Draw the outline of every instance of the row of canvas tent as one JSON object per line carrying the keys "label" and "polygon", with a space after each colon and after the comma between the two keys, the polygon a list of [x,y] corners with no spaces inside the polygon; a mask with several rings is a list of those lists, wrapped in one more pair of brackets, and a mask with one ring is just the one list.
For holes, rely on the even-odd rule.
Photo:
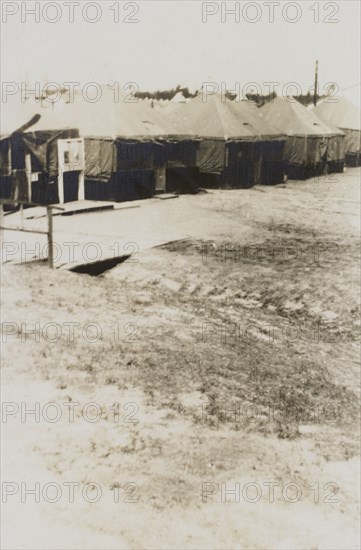
{"label": "row of canvas tent", "polygon": [[[145,102],[120,96],[116,98],[113,91],[104,86],[101,98],[92,103],[77,95],[69,105],[59,101],[52,109],[42,109],[31,103],[22,103],[16,98],[1,104],[1,196],[7,198],[17,198],[43,204],[85,199],[122,201],[150,197],[156,192],[194,192],[200,187],[249,187],[255,184],[274,184],[284,181],[284,176],[304,178],[330,171],[343,171],[345,133],[326,124],[313,112],[308,110],[291,98],[279,98],[260,109],[247,102],[232,102],[218,95],[199,96],[169,112],[161,112]],[[41,116],[28,129],[24,124],[40,112]]]}
{"label": "row of canvas tent", "polygon": [[[164,148],[157,138],[164,132],[151,121],[145,106],[140,103],[128,105],[122,98],[115,102],[109,90],[105,89],[101,99],[93,103],[76,96],[75,101],[68,104],[61,102],[55,104],[53,109],[42,109],[31,103],[22,104],[17,97],[1,105],[3,113],[1,125],[1,148],[2,196],[18,198],[42,204],[73,201],[78,199],[123,200],[153,196],[155,189],[156,172],[163,167],[164,173]],[[39,112],[41,113],[29,128],[18,127]]]}

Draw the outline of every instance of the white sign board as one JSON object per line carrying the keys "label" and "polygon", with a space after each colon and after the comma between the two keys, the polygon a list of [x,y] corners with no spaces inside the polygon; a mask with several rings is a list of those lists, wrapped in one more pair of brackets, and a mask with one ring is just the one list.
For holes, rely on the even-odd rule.
{"label": "white sign board", "polygon": [[59,171],[58,178],[58,182],[59,202],[64,204],[64,174],[70,172],[77,172],[79,177],[78,188],[78,195],[77,200],[84,200],[84,172],[85,164],[84,141],[82,138],[75,138],[71,139],[60,139],[57,141],[58,149],[58,167]]}

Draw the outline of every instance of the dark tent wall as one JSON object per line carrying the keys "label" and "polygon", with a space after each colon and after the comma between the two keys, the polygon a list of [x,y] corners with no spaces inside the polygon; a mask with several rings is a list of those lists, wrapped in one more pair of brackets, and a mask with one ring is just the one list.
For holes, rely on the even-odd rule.
{"label": "dark tent wall", "polygon": [[112,173],[115,169],[116,163],[116,148],[112,139],[105,140],[101,139],[84,139],[85,153],[85,175],[90,178],[105,182],[108,181]]}
{"label": "dark tent wall", "polygon": [[284,152],[286,164],[286,173],[289,179],[300,179],[302,180],[325,173],[325,169],[327,164],[327,158],[328,138],[324,137],[310,136],[290,136],[287,140]]}
{"label": "dark tent wall", "polygon": [[170,140],[164,141],[166,164],[166,191],[180,193],[196,193],[198,190],[199,169],[197,164],[198,160],[199,140],[184,139],[180,141],[174,141]]}
{"label": "dark tent wall", "polygon": [[200,144],[198,158],[199,169],[201,173],[217,174],[220,175],[227,164],[226,147],[226,139],[203,139]]}
{"label": "dark tent wall", "polygon": [[344,168],[344,136],[309,136],[290,136],[287,140],[285,149],[286,173],[290,179],[300,179],[302,180],[327,173],[342,172]]}
{"label": "dark tent wall", "polygon": [[359,130],[350,129],[342,128],[342,130],[345,134],[345,157],[346,165],[353,167],[361,166],[361,131]]}
{"label": "dark tent wall", "polygon": [[11,157],[11,164],[12,170],[11,170],[12,198],[21,200],[22,201],[31,201],[31,197],[29,196],[28,183],[26,172],[26,163],[25,159],[27,150],[23,139],[22,134],[15,133],[10,137]]}
{"label": "dark tent wall", "polygon": [[259,108],[251,102],[234,100],[230,103],[230,107],[233,111],[239,123],[252,131],[253,135],[254,150],[253,154],[249,159],[250,162],[254,162],[254,167],[249,177],[251,184],[261,184],[268,185],[272,184],[283,183],[285,170],[283,153],[287,138],[285,134],[267,122],[260,114]]}
{"label": "dark tent wall", "polygon": [[262,142],[244,141],[230,141],[226,143],[226,165],[222,172],[221,177],[222,187],[240,187],[247,188],[252,186],[257,183],[261,162]]}
{"label": "dark tent wall", "polygon": [[267,185],[272,185],[282,183],[284,182],[285,170],[284,151],[286,144],[286,139],[282,137],[278,139],[272,139],[268,140],[267,137],[262,147],[262,161],[260,179],[256,183]]}
{"label": "dark tent wall", "polygon": [[11,152],[10,141],[9,137],[0,139],[0,198],[6,199],[12,199],[14,194],[13,189],[11,174]]}
{"label": "dark tent wall", "polygon": [[337,135],[335,136],[331,136],[329,139],[327,151],[327,171],[330,173],[341,173],[344,171],[345,159],[345,141],[346,135],[342,136]]}
{"label": "dark tent wall", "polygon": [[166,112],[161,112],[155,108],[149,108],[149,115],[154,124],[158,127],[162,129],[164,135],[159,138],[164,147],[165,153],[165,182],[164,191],[180,193],[195,193],[198,189],[198,176],[199,172],[198,163],[198,153],[200,142],[198,139],[190,136],[179,136],[177,126],[177,114],[174,113],[183,105],[173,105],[174,109],[167,110]]}
{"label": "dark tent wall", "polygon": [[199,163],[201,185],[205,187],[218,188],[248,188],[258,183],[262,180],[262,160],[262,154],[265,148],[264,142],[260,141],[231,141],[202,140],[200,148]]}
{"label": "dark tent wall", "polygon": [[254,141],[250,140],[235,141],[225,141],[203,140],[200,146],[199,164],[200,168],[200,182],[203,187],[246,188],[259,184],[274,184],[284,182],[284,170],[283,151],[285,144],[285,139],[266,140],[258,139]]}
{"label": "dark tent wall", "polygon": [[85,198],[89,200],[109,200],[119,202],[148,198],[154,195],[156,182],[155,173],[156,169],[165,165],[165,150],[162,144],[151,140],[147,141],[135,140],[86,138],[85,143]]}
{"label": "dark tent wall", "polygon": [[261,160],[261,142],[246,142],[228,142],[226,146],[226,151],[227,157],[226,166],[222,174],[222,181],[223,187],[250,187],[254,185],[258,172]]}
{"label": "dark tent wall", "polygon": [[14,200],[18,199],[24,201],[31,201],[31,193],[29,193],[29,186],[26,171],[26,158],[27,150],[21,135],[23,134],[15,133],[2,139],[0,143],[0,194],[1,198]]}
{"label": "dark tent wall", "polygon": [[248,188],[255,184],[261,158],[261,142],[245,141],[203,140],[200,145],[199,158],[200,182],[203,187],[220,188]]}
{"label": "dark tent wall", "polygon": [[205,139],[201,139],[198,152],[198,159],[197,163],[199,167],[199,186],[206,188],[218,188],[224,185],[222,176],[227,164],[226,143],[224,139],[215,140]]}
{"label": "dark tent wall", "polygon": [[228,155],[227,166],[222,175],[223,185],[234,187],[249,187],[260,184],[266,185],[273,184],[282,183],[284,179],[284,170],[283,151],[285,143],[283,139],[275,140],[262,140],[250,142],[246,141],[240,142],[228,142],[226,149]]}
{"label": "dark tent wall", "polygon": [[344,144],[346,165],[353,166],[361,166],[361,114],[360,109],[345,97],[341,96],[333,99],[328,98],[318,104],[313,111],[317,116],[327,124],[331,125],[338,128],[344,132],[345,136],[345,140]]}
{"label": "dark tent wall", "polygon": [[114,172],[116,171],[116,147],[113,139],[84,138],[85,158],[85,200],[113,200],[113,195],[111,191],[110,181]]}

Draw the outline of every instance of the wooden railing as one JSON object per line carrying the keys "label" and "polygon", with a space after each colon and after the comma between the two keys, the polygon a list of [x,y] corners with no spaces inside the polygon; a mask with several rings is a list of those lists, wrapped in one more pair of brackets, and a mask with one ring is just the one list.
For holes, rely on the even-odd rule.
{"label": "wooden railing", "polygon": [[[0,212],[1,216],[0,229],[3,230],[16,231],[47,235],[48,241],[48,263],[50,268],[54,268],[53,222],[53,210],[64,210],[64,208],[52,205],[42,205],[26,201],[0,198]],[[24,205],[32,207],[38,207],[47,208],[48,231],[33,230],[24,228]],[[21,228],[7,227],[3,226],[3,205],[7,205],[20,206]]]}

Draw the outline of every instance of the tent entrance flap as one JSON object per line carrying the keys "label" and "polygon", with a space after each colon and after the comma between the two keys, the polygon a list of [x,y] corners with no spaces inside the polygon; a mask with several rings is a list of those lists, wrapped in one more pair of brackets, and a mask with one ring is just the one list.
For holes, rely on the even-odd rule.
{"label": "tent entrance flap", "polygon": [[220,174],[224,168],[225,162],[226,141],[206,140],[200,142],[198,154],[198,165],[201,172],[207,173]]}
{"label": "tent entrance flap", "polygon": [[101,182],[108,182],[112,175],[112,172],[115,171],[116,159],[116,149],[113,140],[94,139],[86,138],[84,142],[85,144],[85,175],[87,179],[100,181]]}

